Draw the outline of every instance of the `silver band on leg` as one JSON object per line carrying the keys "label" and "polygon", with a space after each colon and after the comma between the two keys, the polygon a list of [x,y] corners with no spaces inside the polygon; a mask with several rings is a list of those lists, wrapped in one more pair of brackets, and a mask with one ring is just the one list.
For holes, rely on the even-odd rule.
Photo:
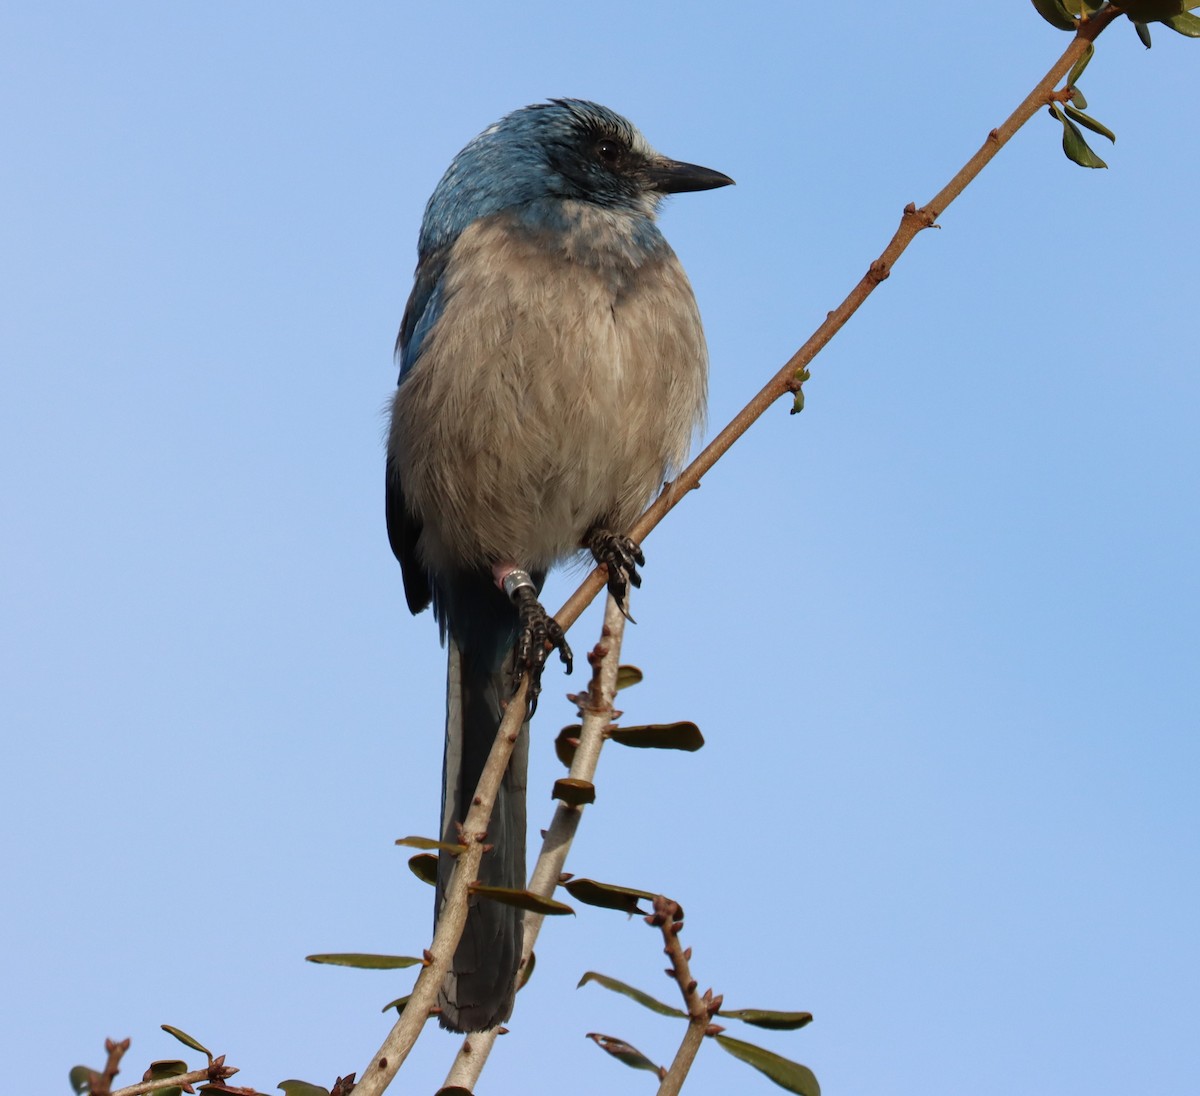
{"label": "silver band on leg", "polygon": [[536,586],[528,572],[515,568],[504,577],[502,585],[502,589],[511,601],[516,601],[520,590],[527,588],[533,590],[536,596]]}

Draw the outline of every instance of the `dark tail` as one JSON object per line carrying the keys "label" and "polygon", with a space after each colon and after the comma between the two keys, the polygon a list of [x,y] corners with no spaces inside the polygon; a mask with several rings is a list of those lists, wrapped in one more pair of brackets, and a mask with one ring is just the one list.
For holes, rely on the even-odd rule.
{"label": "dark tail", "polygon": [[[452,633],[448,643],[447,718],[443,776],[441,839],[450,843],[460,840],[457,827],[465,818],[502,717],[501,701],[509,696],[511,650],[499,664],[493,644],[481,656],[477,647],[462,649]],[[439,996],[441,1026],[457,1032],[483,1031],[505,1021],[511,1015],[522,946],[523,911],[485,898],[472,898],[464,931]],[[529,724],[523,724],[498,796],[486,837],[493,849],[483,855],[478,877],[483,884],[518,889],[525,888],[526,800]],[[439,859],[435,922],[454,861],[443,852]]]}

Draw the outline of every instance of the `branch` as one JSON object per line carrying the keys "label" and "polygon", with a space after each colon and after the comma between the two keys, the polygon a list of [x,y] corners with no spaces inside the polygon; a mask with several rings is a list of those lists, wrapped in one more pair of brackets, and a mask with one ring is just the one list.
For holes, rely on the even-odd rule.
{"label": "branch", "polygon": [[672,962],[667,972],[678,983],[688,1014],[688,1027],[674,1059],[658,1090],[658,1096],[677,1096],[705,1037],[712,1032],[712,1018],[721,1006],[723,997],[714,998],[710,988],[701,995],[697,991],[697,982],[691,975],[689,962],[692,949],[684,949],[678,940],[682,925],[679,907],[674,901],[658,895],[654,903],[654,914],[646,918],[647,923],[660,927],[664,940],[664,951]]}
{"label": "branch", "polygon": [[131,1045],[131,1040],[127,1038],[119,1041],[111,1039],[105,1039],[105,1047],[107,1054],[107,1058],[104,1070],[100,1073],[91,1070],[88,1077],[88,1091],[94,1096],[110,1096],[112,1082],[118,1073],[121,1060]]}
{"label": "branch", "polygon": [[[141,1081],[114,1091],[111,1086],[119,1071],[120,1062],[131,1045],[131,1039],[117,1040],[105,1039],[105,1048],[108,1056],[103,1072],[88,1071],[87,1090],[92,1096],[140,1096],[162,1090],[182,1088],[191,1092],[190,1085],[200,1083],[218,1085],[240,1071],[235,1067],[226,1066],[224,1055],[214,1058],[210,1055],[208,1065],[203,1068],[165,1077],[145,1078]],[[235,1090],[253,1096],[253,1089],[239,1089]]]}
{"label": "branch", "polygon": [[458,855],[445,892],[445,898],[433,939],[424,956],[425,963],[407,1003],[395,1025],[362,1074],[355,1088],[356,1096],[378,1096],[386,1089],[417,1040],[436,1002],[438,992],[463,931],[467,914],[470,883],[477,878],[488,827],[496,797],[525,716],[528,681],[525,677],[509,702],[485,766],[480,776],[473,801],[462,828],[466,850]]}
{"label": "branch", "polygon": [[[1050,101],[1053,90],[1095,39],[1122,11],[1111,6],[1081,23],[1075,38],[1052,68],[1001,126],[991,131],[980,149],[933,199],[919,209],[910,203],[904,210],[899,227],[884,251],[869,267],[860,282],[775,375],[672,483],[668,484],[635,525],[629,535],[640,543],[689,492],[698,487],[703,476],[779,397],[799,391],[807,366],[890,273],[892,267],[920,231],[934,225],[937,219],[1023,125]],[[606,571],[599,566],[586,578],[555,617],[565,629],[576,620],[604,584]]]}
{"label": "branch", "polygon": [[[206,1067],[181,1074],[150,1080],[144,1080],[112,1092],[109,1096],[139,1096],[161,1090],[183,1088],[187,1091],[192,1091],[184,1087],[198,1083],[218,1084],[239,1072],[238,1068],[224,1066],[224,1056],[214,1060]],[[251,1089],[239,1090],[250,1094]]]}
{"label": "branch", "polygon": [[[581,730],[568,778],[593,783],[606,732],[615,717],[613,708],[625,618],[616,602],[609,596],[600,640],[588,656],[593,672],[587,692],[575,698],[580,706]],[[560,802],[544,837],[542,848],[526,889],[543,897],[553,897],[582,815],[582,808]],[[493,1030],[465,1038],[444,1083],[444,1087],[474,1088],[500,1029]],[[526,970],[545,915],[527,912],[525,916],[521,968]]]}

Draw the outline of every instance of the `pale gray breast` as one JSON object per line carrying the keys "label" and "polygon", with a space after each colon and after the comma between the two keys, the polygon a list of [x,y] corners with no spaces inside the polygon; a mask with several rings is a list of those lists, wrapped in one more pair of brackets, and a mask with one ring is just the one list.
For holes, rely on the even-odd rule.
{"label": "pale gray breast", "polygon": [[[707,357],[699,315],[687,276],[668,247],[637,268],[630,264],[628,241],[600,255],[568,237],[557,250],[503,216],[476,222],[457,240],[447,265],[444,310],[394,399],[391,445],[409,506],[424,524],[422,551],[432,566],[508,561],[533,569],[546,567],[577,550],[582,537],[594,523],[625,532],[674,468],[683,461],[705,405]],[[596,226],[583,224],[579,233],[594,236]]]}

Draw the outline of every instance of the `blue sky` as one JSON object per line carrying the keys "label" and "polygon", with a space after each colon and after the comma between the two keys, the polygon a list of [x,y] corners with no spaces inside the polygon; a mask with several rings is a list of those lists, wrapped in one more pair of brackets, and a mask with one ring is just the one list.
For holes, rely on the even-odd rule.
{"label": "blue sky", "polygon": [[[692,277],[710,338],[712,428],[727,420],[843,296],[890,237],[904,203],[929,199],[1067,45],[1029,6],[929,2],[905,19],[856,5],[573,5],[37,4],[8,11],[1,43],[0,292],[3,698],[9,777],[3,803],[2,980],[13,1008],[2,1034],[7,1091],[65,1093],[71,1064],[101,1061],[103,1037],[133,1036],[130,1067],[178,1051],[157,1025],[172,1022],[224,1052],[260,1090],[293,1075],[324,1083],[362,1066],[388,1029],[379,1007],[407,990],[411,976],[310,967],[304,954],[332,950],[415,952],[428,941],[432,894],[409,875],[395,837],[436,828],[443,662],[432,620],[409,617],[382,524],[382,417],[423,203],[457,148],[506,110],[557,94],[594,98],[628,115],[663,152],[729,172],[739,186],[671,201],[662,224]],[[1110,171],[1083,171],[1064,160],[1053,120],[1037,117],[931,230],[815,365],[803,415],[775,408],[653,536],[624,656],[648,674],[623,700],[629,722],[695,719],[708,742],[695,756],[608,750],[569,870],[668,893],[685,903],[695,975],[734,1005],[811,1010],[817,1021],[799,1034],[742,1034],[811,1065],[828,1093],[1088,1094],[1120,1085],[1165,1094],[1195,1086],[1200,844],[1196,678],[1200,366],[1195,343],[1198,44],[1159,28],[1150,53],[1120,24],[1104,35],[1082,88],[1119,143],[1094,142]],[[538,969],[479,1092],[653,1092],[653,1079],[608,1061],[583,1034],[611,1033],[668,1062],[679,1037],[669,1022],[576,979],[593,968],[669,997],[656,937],[639,922],[585,908],[542,933]],[[530,822],[549,823],[553,735],[573,714],[552,671],[535,726]],[[775,1091],[744,1066],[706,1046],[688,1092]],[[401,1091],[438,1088],[457,1042],[431,1029],[402,1074]],[[571,634],[576,651],[595,642],[597,608]],[[551,581],[552,607],[573,588],[568,574]]]}

